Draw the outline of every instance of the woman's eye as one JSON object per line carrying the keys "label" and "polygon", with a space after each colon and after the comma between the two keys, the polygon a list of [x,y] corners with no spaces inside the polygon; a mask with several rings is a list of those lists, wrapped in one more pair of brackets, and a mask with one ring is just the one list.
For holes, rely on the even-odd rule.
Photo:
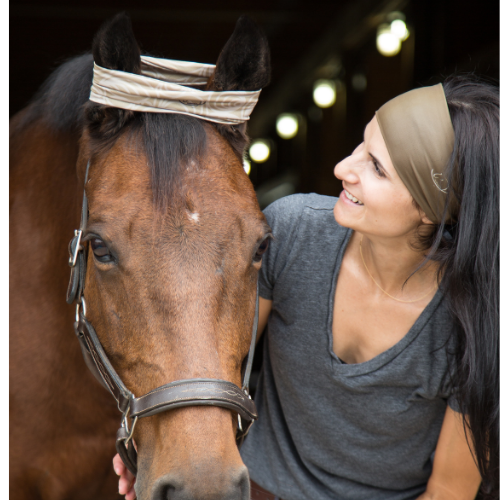
{"label": "woman's eye", "polygon": [[253,263],[257,263],[261,261],[264,254],[267,250],[269,245],[269,237],[266,237],[260,244],[255,253],[253,259]]}
{"label": "woman's eye", "polygon": [[108,248],[102,240],[98,238],[93,238],[90,242],[94,256],[101,262],[108,262],[112,260],[112,258]]}
{"label": "woman's eye", "polygon": [[380,177],[384,177],[385,176],[383,172],[380,168],[377,162],[374,158],[372,158],[372,162],[377,175]]}

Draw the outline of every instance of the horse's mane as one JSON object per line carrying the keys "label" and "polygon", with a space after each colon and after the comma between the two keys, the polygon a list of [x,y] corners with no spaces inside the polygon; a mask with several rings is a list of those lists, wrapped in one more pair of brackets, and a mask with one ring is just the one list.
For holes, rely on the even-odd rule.
{"label": "horse's mane", "polygon": [[[205,150],[206,134],[202,121],[185,115],[133,112],[122,128],[101,141],[93,141],[92,155],[107,150],[124,131],[130,131],[142,143],[152,175],[152,185],[155,201],[170,198],[181,175],[180,168],[192,159],[196,159]],[[81,133],[85,124],[89,124],[87,111],[94,103],[88,104],[93,74],[93,54],[85,54],[66,61],[51,74],[34,97],[16,125],[16,131],[21,131],[35,122],[40,122],[57,132],[70,132]]]}
{"label": "horse's mane", "polygon": [[18,128],[22,129],[36,121],[41,120],[49,127],[57,131],[78,131],[82,129],[84,121],[84,113],[83,106],[88,101],[93,73],[93,58],[90,52],[70,59],[57,68],[42,85],[33,98],[18,124]]}

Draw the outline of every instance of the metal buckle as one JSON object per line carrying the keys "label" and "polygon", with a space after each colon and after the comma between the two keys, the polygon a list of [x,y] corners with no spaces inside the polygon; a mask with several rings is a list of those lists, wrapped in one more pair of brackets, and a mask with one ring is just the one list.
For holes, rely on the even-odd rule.
{"label": "metal buckle", "polygon": [[255,421],[253,420],[250,421],[247,426],[244,430],[240,414],[238,414],[238,432],[237,439],[239,440],[245,437],[248,433]]}
{"label": "metal buckle", "polygon": [[82,232],[82,230],[75,230],[73,234],[75,235],[73,239],[74,241],[76,237],[76,244],[74,248],[73,253],[70,253],[69,261],[68,263],[70,267],[75,267],[77,261],[78,255],[81,249],[80,247]]}
{"label": "metal buckle", "polygon": [[[85,300],[83,296],[81,296],[81,302],[83,313],[83,314],[86,318],[87,314],[87,311],[86,304]],[[77,303],[76,306],[76,322],[79,323],[80,304],[81,303]]]}
{"label": "metal buckle", "polygon": [[138,419],[137,415],[133,420],[131,429],[129,431],[127,418],[130,410],[130,406],[129,404],[126,411],[123,415],[122,419],[121,426],[124,427],[128,435],[127,439],[125,441],[125,446],[128,446],[128,444],[132,438],[133,433],[135,429],[136,423]]}

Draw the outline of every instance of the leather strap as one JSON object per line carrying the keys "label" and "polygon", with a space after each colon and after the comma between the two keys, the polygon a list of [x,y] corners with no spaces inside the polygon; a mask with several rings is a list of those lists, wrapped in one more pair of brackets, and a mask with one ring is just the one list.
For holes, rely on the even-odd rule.
{"label": "leather strap", "polygon": [[236,385],[227,381],[215,379],[190,379],[177,381],[157,388],[143,396],[131,400],[131,418],[137,417],[141,418],[153,415],[157,413],[180,407],[205,405],[218,406],[233,410],[246,420],[254,420],[258,417],[254,402]]}
{"label": "leather strap", "polygon": [[120,427],[117,432],[116,449],[126,467],[136,476],[137,474],[137,453],[133,444],[132,440],[130,440],[128,445],[125,444],[129,436],[129,434],[125,428],[126,427]]}
{"label": "leather strap", "polygon": [[[70,242],[69,247],[69,265],[71,269],[70,281],[67,289],[66,300],[69,305],[75,301],[80,305],[85,282],[86,268],[86,263],[87,257],[85,249],[81,244],[81,238],[86,229],[88,217],[88,200],[84,188],[83,196],[81,216],[79,229],[74,231],[74,236]],[[84,187],[87,181],[90,165],[90,159],[86,167]]]}
{"label": "leather strap", "polygon": [[97,370],[104,383],[115,399],[121,412],[125,412],[134,396],[126,387],[112,366],[107,357],[94,329],[82,313],[80,313],[79,318],[78,331],[83,338]]}
{"label": "leather strap", "polygon": [[256,297],[254,319],[252,330],[252,335],[251,342],[249,350],[246,361],[245,369],[245,373],[243,379],[242,389],[249,395],[249,384],[253,362],[255,350],[257,334],[258,327],[259,311],[259,281],[257,276]]}

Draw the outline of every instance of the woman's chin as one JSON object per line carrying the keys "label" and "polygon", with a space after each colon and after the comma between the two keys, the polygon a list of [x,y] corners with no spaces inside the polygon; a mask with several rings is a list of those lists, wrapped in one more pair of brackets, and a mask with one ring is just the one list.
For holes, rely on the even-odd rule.
{"label": "woman's chin", "polygon": [[346,207],[344,202],[340,197],[333,209],[334,217],[336,221],[339,225],[353,229],[356,229],[357,222],[358,218],[356,218],[352,213],[352,207]]}

